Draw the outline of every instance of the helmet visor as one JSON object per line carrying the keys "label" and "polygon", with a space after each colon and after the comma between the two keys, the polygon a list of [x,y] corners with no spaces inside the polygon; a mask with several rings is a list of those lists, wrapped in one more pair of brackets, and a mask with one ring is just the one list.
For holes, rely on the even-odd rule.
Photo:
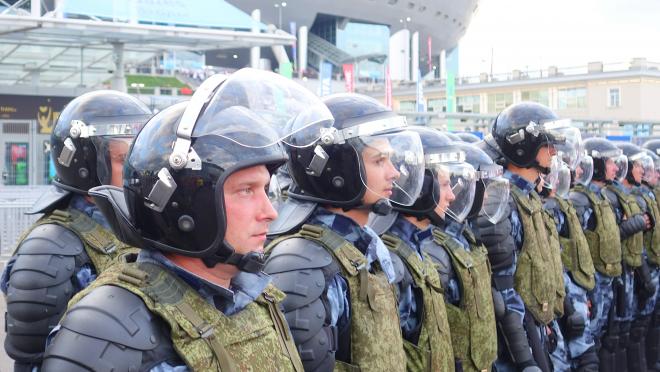
{"label": "helmet visor", "polygon": [[591,156],[585,155],[581,159],[578,165],[575,170],[575,182],[584,186],[588,186],[593,176],[594,166],[593,159]]}
{"label": "helmet visor", "polygon": [[[307,89],[291,80],[271,72],[247,68],[237,71],[222,82],[209,100],[209,92],[201,89],[193,97],[189,106],[192,110],[197,106],[199,110],[204,109],[198,120],[194,123],[193,138],[210,134],[221,136],[249,148],[268,147],[280,141],[292,146],[303,147],[311,145],[319,139],[321,128],[330,128],[334,121],[330,112],[320,99]],[[245,119],[244,115],[234,115],[238,111],[248,111],[261,125],[253,125],[253,121]],[[179,128],[184,125],[183,121],[188,117],[184,114]],[[265,132],[273,133],[267,136],[249,134],[261,134]],[[191,115],[189,120],[194,121],[197,115]],[[196,101],[201,102],[204,106],[195,105]]]}
{"label": "helmet visor", "polygon": [[632,162],[634,167],[641,167],[643,171],[642,180],[648,182],[654,178],[655,165],[653,159],[647,154],[643,152],[630,157],[630,161]]}
{"label": "helmet visor", "polygon": [[561,120],[562,123],[558,128],[550,130],[556,141],[554,143],[558,156],[567,164],[570,169],[574,169],[578,164],[584,149],[580,132],[577,128],[570,126],[570,121]]}
{"label": "helmet visor", "polygon": [[615,179],[621,182],[626,177],[628,170],[628,159],[626,155],[622,154],[621,155],[613,157],[612,159],[614,162],[617,168],[618,168],[615,177]]}
{"label": "helmet visor", "polygon": [[391,133],[384,133],[350,139],[349,142],[356,152],[359,159],[361,181],[366,188],[365,201],[368,205],[373,203],[368,200],[386,199],[394,203],[406,206],[412,205],[419,195],[423,184],[424,166],[422,145],[418,134],[411,131],[404,130]]}
{"label": "helmet visor", "polygon": [[505,215],[510,188],[509,187],[509,180],[501,176],[495,176],[497,177],[483,178],[478,182],[484,183],[484,194],[482,207],[479,213],[479,215],[487,218],[491,223],[496,224],[500,222]]}
{"label": "helmet visor", "polygon": [[457,222],[462,223],[468,215],[472,207],[474,201],[476,188],[476,172],[470,164],[456,162],[452,163],[440,163],[433,167],[433,172],[438,181],[440,191],[439,200],[435,211],[443,218],[448,215]]}

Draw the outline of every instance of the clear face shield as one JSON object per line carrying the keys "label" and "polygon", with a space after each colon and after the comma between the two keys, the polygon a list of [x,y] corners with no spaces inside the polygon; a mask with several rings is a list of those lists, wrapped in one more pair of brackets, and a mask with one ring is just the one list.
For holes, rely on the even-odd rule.
{"label": "clear face shield", "polygon": [[570,190],[571,178],[571,172],[569,166],[559,158],[555,157],[552,165],[550,174],[544,178],[545,187],[553,191],[556,197],[565,198],[567,197]]}
{"label": "clear face shield", "polygon": [[477,175],[475,170],[470,164],[462,162],[434,162],[428,158],[426,162],[434,164],[426,166],[431,169],[434,176],[438,180],[440,192],[435,212],[443,218],[447,215],[456,221],[462,223],[468,215],[471,209],[475,198]]}
{"label": "clear face shield", "polygon": [[622,154],[618,155],[611,158],[615,165],[616,165],[617,169],[614,179],[620,182],[622,182],[625,178],[627,174],[628,170],[628,159],[626,155]]}
{"label": "clear face shield", "polygon": [[580,131],[572,125],[571,119],[561,119],[538,124],[531,121],[526,128],[527,132],[536,137],[542,136],[547,138],[548,143],[552,144],[556,150],[572,170],[576,167],[583,150],[583,145]]}
{"label": "clear face shield", "polygon": [[123,164],[126,157],[132,141],[139,131],[144,125],[150,117],[150,115],[129,115],[125,116],[116,116],[104,118],[96,118],[93,122],[87,123],[77,120],[72,121],[69,135],[74,138],[88,138],[95,148],[96,154],[96,170],[98,181],[103,185],[112,185],[122,187],[122,178]]}
{"label": "clear face shield", "polygon": [[593,176],[594,167],[593,158],[587,155],[583,155],[575,170],[575,183],[580,184],[586,187],[590,183]]}
{"label": "clear face shield", "polygon": [[629,158],[632,163],[634,167],[639,167],[643,173],[638,177],[641,179],[637,179],[638,175],[638,172],[634,171],[633,176],[636,182],[641,183],[641,181],[651,182],[655,177],[655,165],[653,160],[649,154],[642,152]]}
{"label": "clear face shield", "polygon": [[192,132],[192,138],[211,134],[223,137],[244,148],[259,148],[268,147],[278,143],[299,147],[310,146],[320,138],[322,128],[330,128],[335,120],[323,102],[307,89],[289,79],[268,71],[244,68],[227,77],[214,75],[205,81],[195,93],[181,120],[177,133],[185,135],[184,131]]}
{"label": "clear face shield", "polygon": [[510,190],[508,179],[502,177],[503,171],[501,166],[493,164],[488,166],[483,167],[477,172],[478,182],[483,183],[484,191],[482,206],[479,212],[479,215],[487,218],[491,223],[496,224],[500,222],[505,215]]}
{"label": "clear face shield", "polygon": [[[409,206],[413,204],[419,195],[423,184],[424,166],[423,148],[418,134],[411,131],[399,130],[392,132],[379,133],[368,135],[361,135],[355,138],[349,138],[348,142],[356,152],[359,159],[360,173],[361,180],[367,191],[364,196],[363,205],[372,205],[382,199],[405,206]],[[353,127],[358,133],[361,129]]]}

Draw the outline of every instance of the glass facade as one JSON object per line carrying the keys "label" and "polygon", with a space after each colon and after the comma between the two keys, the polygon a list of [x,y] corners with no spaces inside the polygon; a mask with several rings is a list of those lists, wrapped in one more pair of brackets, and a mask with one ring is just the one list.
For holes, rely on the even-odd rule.
{"label": "glass facade", "polygon": [[549,106],[549,94],[547,89],[543,90],[525,91],[521,91],[521,101],[530,101],[539,103],[544,105]]}
{"label": "glass facade", "polygon": [[488,113],[498,113],[508,106],[513,103],[513,92],[508,92],[506,93],[496,93],[488,94]]}
{"label": "glass facade", "polygon": [[[356,57],[367,54],[375,54],[388,55],[390,31],[388,26],[364,23],[350,22],[342,29],[336,28],[336,46],[351,55]],[[364,60],[358,63],[355,73],[360,78],[383,79],[384,75],[383,64],[367,60]]]}
{"label": "glass facade", "polygon": [[446,112],[446,108],[447,104],[446,102],[446,98],[437,98],[433,99],[428,99],[427,107],[427,111],[434,112]]}
{"label": "glass facade", "polygon": [[480,96],[476,95],[472,96],[458,96],[456,100],[457,108],[457,112],[472,113],[480,113]]}

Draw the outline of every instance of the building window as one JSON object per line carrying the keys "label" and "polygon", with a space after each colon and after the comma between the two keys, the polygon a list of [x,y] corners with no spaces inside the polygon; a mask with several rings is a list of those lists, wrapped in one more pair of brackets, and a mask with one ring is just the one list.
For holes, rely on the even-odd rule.
{"label": "building window", "polygon": [[586,108],[586,88],[570,88],[566,89],[558,89],[558,109],[571,109]]}
{"label": "building window", "polygon": [[457,96],[457,112],[474,113],[480,113],[480,96],[476,95],[477,96]]}
{"label": "building window", "polygon": [[496,93],[488,94],[488,113],[497,113],[501,111],[513,103],[513,92],[507,93]]}
{"label": "building window", "polygon": [[608,91],[608,107],[613,107],[611,108],[620,107],[621,102],[620,101],[620,89],[618,88],[610,88]]}
{"label": "building window", "polygon": [[427,111],[432,112],[446,112],[446,98],[437,98],[435,99],[428,99],[427,104]]}
{"label": "building window", "polygon": [[399,106],[399,111],[404,112],[413,112],[417,111],[416,108],[416,101],[414,100],[411,100],[407,101],[400,101]]}
{"label": "building window", "polygon": [[549,106],[549,99],[548,90],[539,90],[535,91],[521,91],[521,99],[524,101],[529,101],[539,103],[544,105]]}

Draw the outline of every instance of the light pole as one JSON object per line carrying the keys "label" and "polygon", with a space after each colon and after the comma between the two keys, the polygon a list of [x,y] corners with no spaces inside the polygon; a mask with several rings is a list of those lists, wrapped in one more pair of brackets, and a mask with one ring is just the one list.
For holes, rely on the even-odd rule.
{"label": "light pole", "polygon": [[282,2],[273,4],[275,5],[273,6],[278,9],[279,30],[280,29],[282,29],[282,8],[285,8],[287,5],[286,1],[282,1]]}

